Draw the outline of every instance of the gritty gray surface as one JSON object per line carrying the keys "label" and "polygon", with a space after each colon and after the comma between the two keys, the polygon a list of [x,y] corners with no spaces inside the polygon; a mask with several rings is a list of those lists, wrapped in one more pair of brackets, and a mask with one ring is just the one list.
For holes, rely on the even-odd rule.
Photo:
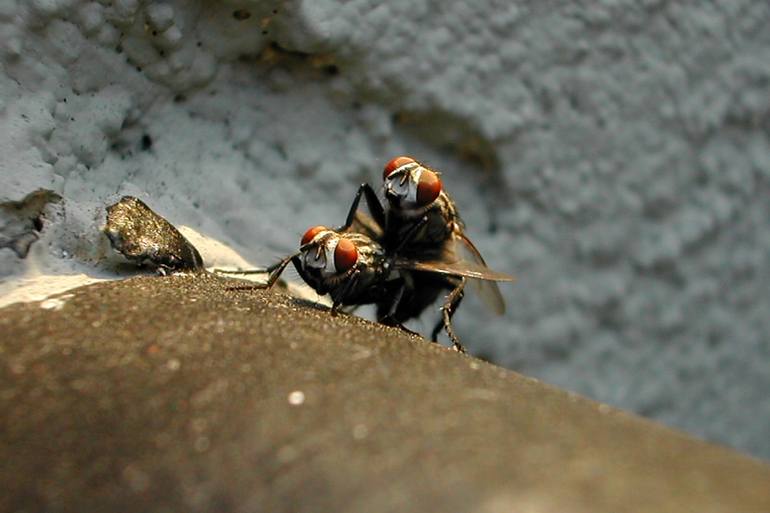
{"label": "gritty gray surface", "polygon": [[85,511],[316,512],[454,511],[497,512],[760,512],[770,510],[770,467],[757,461],[438,346],[422,339],[350,316],[331,317],[327,310],[305,304],[278,292],[236,292],[224,290],[228,282],[215,276],[142,277],[90,286],[38,303],[10,306],[0,311],[0,438],[0,511],[81,512]]}
{"label": "gritty gray surface", "polygon": [[[109,248],[98,241],[104,206],[126,193],[139,197],[178,226],[184,224],[235,249],[255,266],[263,266],[296,249],[298,237],[312,224],[338,225],[360,180],[378,181],[382,165],[394,155],[409,153],[440,169],[467,222],[468,231],[492,268],[517,275],[518,286],[503,289],[509,309],[505,322],[494,321],[469,299],[455,320],[459,336],[474,340],[469,350],[510,368],[770,459],[770,227],[770,3],[766,0],[589,0],[571,3],[545,0],[349,0],[111,1],[0,1],[0,201],[19,199],[41,187],[63,195],[63,214],[44,231],[26,261],[0,249],[0,289],[38,270],[44,274],[98,273]],[[236,265],[204,252],[211,265]]]}

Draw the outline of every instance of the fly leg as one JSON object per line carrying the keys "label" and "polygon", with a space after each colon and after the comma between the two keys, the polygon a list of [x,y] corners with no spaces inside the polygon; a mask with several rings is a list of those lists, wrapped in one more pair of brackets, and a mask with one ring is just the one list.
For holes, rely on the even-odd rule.
{"label": "fly leg", "polygon": [[224,269],[214,268],[213,271],[215,274],[230,275],[241,275],[262,274],[266,274],[270,272],[269,268],[260,268],[241,270],[228,270]]}
{"label": "fly leg", "polygon": [[436,342],[440,331],[443,326],[452,342],[453,349],[461,353],[466,352],[453,330],[451,323],[451,319],[462,300],[464,295],[464,287],[466,283],[466,278],[462,277],[460,282],[447,296],[444,303],[441,308],[442,313],[442,317],[436,325],[432,333],[432,341]]}
{"label": "fly leg", "polygon": [[404,247],[411,243],[414,238],[420,229],[428,222],[428,216],[423,216],[420,220],[409,228],[396,248],[394,253],[399,253]]}
{"label": "fly leg", "polygon": [[[239,286],[229,287],[225,290],[242,290],[265,289],[271,288],[285,269],[289,263],[293,263],[295,267],[299,270],[301,269],[301,262],[299,258],[299,253],[287,256],[277,263],[270,266],[263,270],[249,270],[254,272],[242,273],[244,274],[269,273],[269,277],[267,282],[263,284],[259,284]],[[238,273],[232,272],[233,275]]]}
{"label": "fly leg", "polygon": [[287,260],[291,261],[291,259],[297,254],[293,254],[286,257],[277,263],[270,266],[266,268],[259,268],[240,270],[229,270],[214,268],[213,271],[216,274],[230,274],[239,275],[262,274],[268,274],[273,272],[277,268],[286,266],[288,262],[284,262]]}
{"label": "fly leg", "polygon": [[350,293],[350,292],[354,290],[359,277],[360,271],[357,267],[353,267],[347,277],[345,285],[341,292],[333,302],[331,309],[331,315],[336,316],[343,305],[345,300]]}
{"label": "fly leg", "polygon": [[345,231],[350,228],[355,219],[355,214],[358,208],[362,194],[363,195],[373,219],[384,230],[386,222],[386,217],[384,209],[374,190],[368,183],[362,183],[359,187],[350,208],[344,225],[335,230],[339,232]]}
{"label": "fly leg", "polygon": [[378,318],[378,322],[387,326],[397,327],[402,330],[410,334],[419,336],[419,334],[409,329],[396,319],[395,313],[406,289],[406,284],[402,282],[396,291],[392,302],[388,311],[385,315]]}

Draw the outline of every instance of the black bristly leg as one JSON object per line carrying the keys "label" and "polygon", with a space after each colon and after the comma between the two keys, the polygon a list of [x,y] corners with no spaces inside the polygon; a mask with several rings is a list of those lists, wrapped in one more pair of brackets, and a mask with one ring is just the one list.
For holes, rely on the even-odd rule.
{"label": "black bristly leg", "polygon": [[240,270],[229,270],[214,268],[213,271],[216,274],[226,274],[241,275],[260,274],[264,274],[269,273],[268,268],[259,269],[259,268],[254,269]]}
{"label": "black bristly leg", "polygon": [[364,183],[359,186],[350,208],[344,225],[335,230],[339,232],[345,231],[350,228],[355,218],[355,214],[358,208],[362,194],[363,195],[373,219],[384,229],[386,222],[386,218],[384,208],[377,197],[376,193],[368,183]]}
{"label": "black bristly leg", "polygon": [[[282,259],[281,261],[266,268],[259,268],[233,271],[215,268],[213,271],[216,274],[240,274],[244,275],[255,274],[268,274],[273,272],[274,270],[282,265],[285,267],[285,264],[282,262],[286,259]],[[290,261],[290,259],[297,254],[287,257]]]}
{"label": "black bristly leg", "polygon": [[386,228],[386,217],[385,210],[376,193],[369,184],[362,184],[367,204],[373,219],[384,229]]}
{"label": "black bristly leg", "polygon": [[406,288],[406,284],[402,282],[395,294],[391,305],[387,314],[379,318],[378,322],[387,326],[397,327],[410,334],[419,336],[419,334],[409,329],[400,322],[396,320],[395,313],[403,296],[404,292]]}
{"label": "black bristly leg", "polygon": [[466,352],[455,333],[451,325],[451,319],[462,300],[464,296],[463,290],[467,280],[463,277],[458,286],[453,289],[447,296],[441,309],[442,313],[442,318],[435,327],[432,333],[432,341],[437,341],[439,331],[444,327],[453,345],[453,349],[462,353]]}
{"label": "black bristly leg", "polygon": [[225,290],[243,290],[264,289],[268,289],[272,287],[289,263],[293,263],[298,270],[301,269],[301,262],[299,259],[299,253],[287,256],[277,263],[270,266],[261,272],[269,272],[270,274],[267,282],[263,284],[246,285],[242,286],[229,287]]}
{"label": "black bristly leg", "polygon": [[405,283],[402,282],[395,294],[392,303],[386,316],[388,318],[394,318],[396,311],[403,296],[406,287]]}
{"label": "black bristly leg", "polygon": [[419,221],[409,228],[396,248],[395,247],[394,253],[398,253],[406,246],[411,243],[420,228],[421,229],[428,221],[428,216],[423,216]]}
{"label": "black bristly leg", "polygon": [[340,307],[342,306],[345,299],[348,295],[354,288],[359,277],[360,271],[357,267],[352,268],[342,291],[339,295],[334,301],[331,308],[331,312],[332,316],[336,316]]}

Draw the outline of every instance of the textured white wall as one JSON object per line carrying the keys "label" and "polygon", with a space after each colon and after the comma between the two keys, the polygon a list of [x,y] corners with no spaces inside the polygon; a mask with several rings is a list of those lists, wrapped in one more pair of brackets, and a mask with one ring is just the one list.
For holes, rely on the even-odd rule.
{"label": "textured white wall", "polygon": [[7,286],[26,272],[103,274],[104,243],[97,234],[105,203],[122,194],[136,194],[169,218],[231,246],[259,265],[295,248],[300,234],[313,223],[338,224],[360,180],[378,181],[382,164],[396,154],[409,153],[443,170],[445,184],[458,201],[472,237],[494,268],[516,274],[520,281],[503,289],[510,311],[503,320],[489,316],[478,302],[467,301],[456,318],[458,330],[472,351],[507,366],[770,459],[770,29],[770,4],[765,0],[667,2],[663,0],[521,1],[280,1],[0,0],[0,200],[17,200],[40,186],[57,191],[66,199],[25,261],[0,248],[0,273]]}

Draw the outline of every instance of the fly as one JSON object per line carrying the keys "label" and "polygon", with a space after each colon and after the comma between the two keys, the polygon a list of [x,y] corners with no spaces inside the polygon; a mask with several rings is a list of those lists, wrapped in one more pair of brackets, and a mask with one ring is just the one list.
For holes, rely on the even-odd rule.
{"label": "fly", "polygon": [[[465,234],[465,227],[454,202],[444,189],[439,172],[407,156],[399,156],[389,161],[383,169],[383,189],[386,202],[384,207],[369,184],[361,184],[350,212],[356,209],[363,194],[372,215],[372,220],[359,213],[355,215],[363,226],[381,226],[380,239],[387,252],[395,256],[396,266],[410,271],[404,278],[410,283],[392,317],[398,324],[418,316],[435,301],[442,292],[449,291],[441,308],[442,316],[432,331],[432,340],[436,341],[441,328],[445,329],[456,350],[464,350],[452,327],[451,320],[464,296],[464,289],[468,278],[475,278],[471,282],[484,302],[495,314],[502,315],[505,309],[504,302],[496,281],[513,281],[512,277],[489,270],[479,251]],[[472,273],[459,272],[473,269]],[[457,272],[447,272],[449,268]]]}
{"label": "fly", "polygon": [[[404,328],[403,323],[422,314],[445,291],[449,292],[441,308],[442,315],[432,331],[432,340],[436,341],[443,326],[452,342],[455,350],[465,352],[451,325],[451,319],[463,298],[465,285],[469,279],[478,286],[482,298],[497,313],[504,312],[504,302],[495,281],[513,281],[512,277],[489,269],[476,248],[464,234],[464,227],[454,203],[444,191],[438,173],[407,157],[398,157],[389,162],[383,175],[387,209],[383,205],[369,184],[360,185],[348,213],[345,224],[335,230],[321,226],[310,228],[302,238],[299,252],[288,256],[262,272],[269,273],[268,281],[258,288],[271,287],[289,263],[293,264],[304,281],[320,294],[329,294],[333,300],[332,313],[336,313],[341,307],[375,303],[378,323]],[[367,203],[372,217],[357,210],[362,195]]]}
{"label": "fly", "polygon": [[[336,230],[319,225],[308,229],[301,239],[299,251],[286,257],[267,269],[254,271],[269,274],[267,282],[263,284],[246,286],[242,288],[271,288],[290,262],[294,266],[302,279],[320,295],[329,294],[333,301],[332,310],[333,315],[343,306],[355,306],[379,302],[389,295],[399,286],[398,277],[392,277],[390,272],[391,264],[381,244],[364,234],[348,231]],[[243,270],[226,273],[243,274]]]}
{"label": "fly", "polygon": [[[293,264],[302,279],[320,295],[329,294],[332,299],[332,315],[336,314],[342,307],[355,307],[366,304],[375,304],[378,322],[410,331],[402,325],[404,321],[420,315],[425,308],[435,300],[444,283],[463,283],[469,278],[480,280],[511,281],[510,277],[470,263],[458,265],[439,262],[423,262],[387,253],[380,243],[368,235],[354,230],[377,232],[376,225],[364,226],[369,221],[356,215],[352,224],[335,230],[324,226],[315,226],[306,231],[301,240],[299,251],[286,257],[264,270],[224,272],[235,274],[254,272],[268,273],[268,280],[263,284],[234,287],[236,289],[271,288],[289,264]],[[415,289],[415,283],[432,284],[432,288]],[[465,352],[459,342],[454,346],[458,351]],[[451,325],[446,328],[451,334]]]}

